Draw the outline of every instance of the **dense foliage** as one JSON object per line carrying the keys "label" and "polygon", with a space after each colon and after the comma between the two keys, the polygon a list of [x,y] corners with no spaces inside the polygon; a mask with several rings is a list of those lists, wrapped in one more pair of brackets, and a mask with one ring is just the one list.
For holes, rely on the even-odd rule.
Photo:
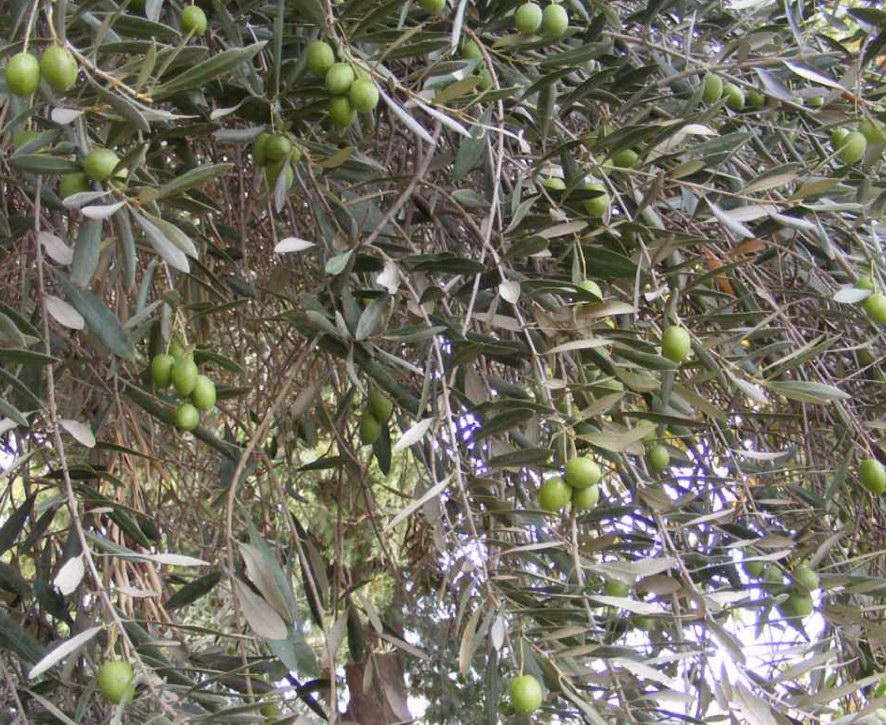
{"label": "dense foliage", "polygon": [[6,717],[35,722],[409,721],[473,723],[532,717],[545,721],[819,722],[877,714],[883,699],[884,492],[884,226],[882,62],[886,13],[870,7],[766,0],[524,3],[352,0],[170,2],[162,0],[9,0],[0,6],[5,71],[0,86],[0,364],[3,497],[0,501],[0,673]]}

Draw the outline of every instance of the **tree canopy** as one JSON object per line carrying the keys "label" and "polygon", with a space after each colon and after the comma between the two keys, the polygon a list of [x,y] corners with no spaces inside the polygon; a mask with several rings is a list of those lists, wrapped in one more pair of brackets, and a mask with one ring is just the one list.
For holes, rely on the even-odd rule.
{"label": "tree canopy", "polygon": [[538,2],[340,0],[181,2],[158,0],[8,0],[1,8],[4,71],[0,80],[0,465],[0,699],[11,722],[522,722],[857,722],[884,713],[884,406],[886,305],[883,70],[886,11],[852,2],[651,0]]}

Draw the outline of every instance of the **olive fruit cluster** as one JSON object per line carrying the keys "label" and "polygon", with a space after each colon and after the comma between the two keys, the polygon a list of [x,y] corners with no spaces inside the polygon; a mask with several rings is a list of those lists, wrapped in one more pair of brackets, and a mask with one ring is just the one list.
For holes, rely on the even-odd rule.
{"label": "olive fruit cluster", "polygon": [[10,93],[22,97],[31,96],[37,91],[41,77],[56,92],[66,92],[75,85],[79,70],[77,62],[72,53],[66,48],[60,45],[50,45],[43,53],[39,61],[36,56],[28,52],[22,52],[15,55],[8,61],[5,72],[6,86]]}
{"label": "olive fruit cluster", "polygon": [[178,428],[185,431],[192,431],[199,425],[200,412],[210,411],[216,403],[216,388],[214,383],[208,376],[200,374],[192,354],[171,355],[162,353],[154,356],[151,362],[151,377],[157,389],[163,389],[171,385],[182,400],[175,413],[175,422]]}
{"label": "olive fruit cluster", "polygon": [[387,423],[393,412],[393,402],[379,391],[374,389],[369,393],[367,409],[359,421],[359,435],[362,443],[368,445],[374,444],[381,434],[383,425]]}
{"label": "olive fruit cluster", "polygon": [[[803,562],[796,566],[790,574],[791,583],[787,588],[788,598],[780,604],[779,608],[784,617],[791,618],[801,618],[809,615],[815,607],[811,593],[819,588],[820,584],[819,576],[807,563]],[[741,565],[743,570],[750,578],[760,580],[769,591],[776,594],[785,591],[783,572],[776,563],[770,564],[763,561],[751,559],[758,554],[750,550],[745,556]]]}
{"label": "olive fruit cluster", "polygon": [[[721,78],[713,74],[706,74],[702,80],[702,100],[708,104],[712,104],[725,97],[727,107],[735,111],[740,111],[744,109],[746,101],[745,93],[739,86],[731,82],[724,84]],[[753,107],[760,107],[764,98],[755,90],[749,104]]]}
{"label": "olive fruit cluster", "polygon": [[326,88],[331,96],[328,107],[329,117],[334,125],[344,128],[350,127],[354,122],[357,113],[370,113],[376,108],[380,97],[378,88],[374,82],[361,71],[356,71],[351,64],[344,62],[336,62],[334,51],[326,41],[316,40],[308,44],[306,51],[306,66],[313,74],[323,77]]}
{"label": "olive fruit cluster", "polygon": [[253,145],[253,155],[257,165],[264,169],[265,178],[270,189],[275,189],[281,172],[285,169],[285,182],[287,190],[292,187],[294,180],[294,173],[293,166],[298,163],[302,155],[301,149],[293,143],[290,137],[284,134],[277,134],[262,132],[256,139]]}
{"label": "olive fruit cluster", "polygon": [[[82,160],[83,171],[60,175],[58,189],[60,197],[64,199],[75,194],[89,191],[92,179],[107,179],[119,162],[119,158],[113,151],[106,149],[95,149]],[[13,143],[16,148],[20,148],[34,140],[40,136],[40,132],[32,128],[27,128],[16,133],[13,139]],[[125,178],[126,170],[124,169],[113,179],[114,183],[118,183]],[[39,147],[32,149],[33,154],[39,152]]]}
{"label": "olive fruit cluster", "polygon": [[[787,597],[777,606],[780,612],[786,619],[801,619],[811,614],[814,608],[814,603],[811,591],[818,588],[818,575],[808,565],[802,564],[792,572],[790,585],[785,586],[783,570],[776,564],[765,565],[761,562],[750,562],[761,566],[753,568],[754,574],[748,574],[762,580],[762,586],[773,596],[781,595],[787,593]],[[744,570],[749,571],[747,564]]]}
{"label": "olive fruit cluster", "polygon": [[[814,609],[814,604],[812,592],[819,588],[820,579],[817,573],[807,563],[800,563],[790,574],[790,584],[787,588],[788,598],[779,605],[779,610],[784,617],[790,619],[801,619],[811,614]],[[775,566],[771,566],[769,570],[777,572],[777,582],[773,576],[773,583],[777,585],[781,584],[782,576],[781,571]]]}
{"label": "olive fruit cluster", "polygon": [[101,147],[95,147],[81,160],[82,172],[71,173],[62,175],[59,182],[59,194],[63,199],[74,194],[89,191],[91,181],[105,182],[109,180],[117,186],[122,186],[128,174],[128,170],[124,168],[114,174],[115,170],[121,160],[115,151]]}
{"label": "olive fruit cluster", "polygon": [[566,463],[564,475],[553,477],[544,481],[539,490],[539,504],[543,510],[554,513],[562,510],[571,503],[575,511],[589,510],[595,507],[599,499],[599,488],[597,484],[602,476],[601,468],[591,459],[586,457],[577,457],[571,459]]}
{"label": "olive fruit cluster", "polygon": [[543,10],[534,0],[529,0],[517,8],[514,17],[514,22],[517,30],[524,35],[540,34],[545,38],[553,40],[561,38],[568,28],[569,18],[567,11],[562,5],[554,3],[547,5]]}
{"label": "olive fruit cluster", "polygon": [[460,48],[460,56],[465,59],[469,60],[478,61],[474,73],[479,79],[478,87],[482,90],[489,89],[492,85],[492,79],[488,71],[483,65],[483,52],[479,44],[474,39],[466,38]]}

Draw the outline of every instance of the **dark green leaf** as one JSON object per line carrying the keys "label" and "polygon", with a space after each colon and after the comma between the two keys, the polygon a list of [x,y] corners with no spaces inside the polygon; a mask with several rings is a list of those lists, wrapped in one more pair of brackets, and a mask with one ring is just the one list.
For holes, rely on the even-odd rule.
{"label": "dark green leaf", "polygon": [[74,256],[71,269],[71,284],[84,290],[91,285],[98,265],[101,248],[101,241],[102,221],[89,219],[81,222],[74,250]]}
{"label": "dark green leaf", "polygon": [[154,93],[154,98],[159,100],[184,91],[192,91],[200,88],[211,81],[221,77],[237,66],[252,59],[264,48],[266,42],[260,42],[246,47],[229,49],[216,54],[207,60],[185,71],[156,89]]}
{"label": "dark green leaf", "polygon": [[487,108],[479,122],[470,129],[470,136],[461,138],[458,151],[453,166],[452,177],[453,181],[457,182],[464,178],[480,163],[484,156],[488,141],[488,136],[483,126],[488,125],[491,117],[491,110]]}
{"label": "dark green leaf", "polygon": [[528,448],[496,456],[487,460],[487,465],[491,468],[495,468],[518,467],[530,465],[540,465],[549,461],[552,455],[552,451],[547,448]]}
{"label": "dark green leaf", "polygon": [[36,499],[36,494],[32,494],[20,505],[12,512],[0,528],[0,554],[6,552],[15,542],[23,528],[30,514]]}
{"label": "dark green leaf", "polygon": [[211,591],[219,582],[222,575],[221,571],[215,571],[190,582],[176,591],[172,596],[168,598],[164,604],[164,608],[169,612],[179,609],[192,603]]}
{"label": "dark green leaf", "polygon": [[152,195],[155,199],[160,199],[181,194],[191,189],[202,185],[216,178],[225,174],[235,166],[231,162],[203,166],[193,169],[155,189]]}
{"label": "dark green leaf", "polygon": [[83,317],[89,330],[114,354],[125,359],[133,359],[136,354],[132,342],[115,315],[99,297],[89,291],[78,289],[66,279],[60,276],[67,299],[72,305]]}
{"label": "dark green leaf", "polygon": [[58,175],[78,172],[83,170],[78,164],[69,160],[41,154],[13,156],[7,160],[10,166],[22,171],[35,174]]}
{"label": "dark green leaf", "polygon": [[35,664],[45,656],[46,650],[34,637],[17,622],[8,615],[4,609],[0,609],[0,645],[3,649],[16,654],[29,664]]}
{"label": "dark green leaf", "polygon": [[6,362],[23,364],[28,365],[37,365],[41,366],[51,364],[59,361],[55,357],[30,350],[6,348],[0,348],[0,362]]}

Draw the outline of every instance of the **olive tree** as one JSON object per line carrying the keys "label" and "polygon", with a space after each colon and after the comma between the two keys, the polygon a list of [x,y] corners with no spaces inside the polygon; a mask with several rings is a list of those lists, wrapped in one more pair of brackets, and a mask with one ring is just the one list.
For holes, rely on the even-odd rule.
{"label": "olive tree", "polygon": [[38,722],[404,722],[587,721],[820,721],[875,715],[881,706],[883,559],[885,297],[882,66],[886,13],[853,3],[637,2],[336,1],[9,0],[2,8],[0,398],[3,492],[0,502],[0,670],[7,718]]}

